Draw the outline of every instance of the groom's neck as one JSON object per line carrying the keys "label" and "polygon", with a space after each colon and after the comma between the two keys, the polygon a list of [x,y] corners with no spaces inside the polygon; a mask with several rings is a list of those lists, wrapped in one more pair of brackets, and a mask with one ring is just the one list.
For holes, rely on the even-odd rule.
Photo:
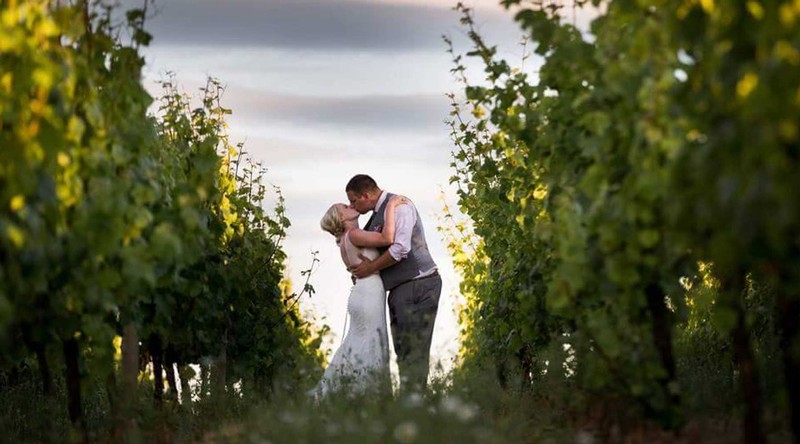
{"label": "groom's neck", "polygon": [[384,190],[378,189],[371,193],[370,200],[372,208],[373,211],[377,210],[377,206],[381,196]]}

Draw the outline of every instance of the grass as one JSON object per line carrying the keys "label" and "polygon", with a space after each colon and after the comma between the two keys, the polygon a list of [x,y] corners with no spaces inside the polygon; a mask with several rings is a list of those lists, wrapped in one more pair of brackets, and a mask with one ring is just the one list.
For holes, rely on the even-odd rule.
{"label": "grass", "polygon": [[[317,402],[307,396],[305,388],[278,386],[269,397],[249,392],[220,399],[203,398],[188,407],[169,400],[159,407],[154,405],[149,383],[139,387],[138,431],[121,437],[113,435],[114,426],[104,385],[97,381],[88,381],[83,398],[91,442],[168,443],[295,443],[317,442],[330,443],[548,443],[730,443],[741,442],[740,411],[734,407],[701,409],[709,394],[703,391],[695,401],[689,392],[686,400],[693,411],[685,426],[676,431],[665,431],[641,417],[635,406],[623,399],[580,392],[568,379],[541,381],[537,386],[523,390],[502,390],[492,372],[473,371],[450,377],[455,379],[435,381],[427,392],[389,395],[353,395],[345,391]],[[12,385],[0,385],[0,442],[31,443],[80,442],[81,436],[72,429],[66,414],[63,381],[56,380],[56,394],[51,397],[42,397],[36,376],[32,374]],[[791,442],[783,411],[768,410],[765,421],[771,443]]]}

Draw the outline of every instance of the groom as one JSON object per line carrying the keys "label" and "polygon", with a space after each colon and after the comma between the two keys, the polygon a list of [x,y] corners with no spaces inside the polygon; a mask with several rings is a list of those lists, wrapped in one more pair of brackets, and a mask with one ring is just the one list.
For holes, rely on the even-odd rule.
{"label": "groom", "polygon": [[[430,255],[425,238],[421,219],[415,207],[411,203],[397,206],[395,212],[395,242],[381,251],[382,255],[373,261],[362,256],[363,262],[350,270],[356,277],[362,278],[379,271],[385,288],[389,293],[388,302],[393,340],[403,389],[421,390],[426,386],[429,368],[429,354],[433,329],[442,287],[442,282],[436,265]],[[363,230],[382,232],[386,205],[393,194],[381,190],[370,176],[360,174],[351,178],[346,187],[346,193],[351,206],[361,214],[374,211]]]}

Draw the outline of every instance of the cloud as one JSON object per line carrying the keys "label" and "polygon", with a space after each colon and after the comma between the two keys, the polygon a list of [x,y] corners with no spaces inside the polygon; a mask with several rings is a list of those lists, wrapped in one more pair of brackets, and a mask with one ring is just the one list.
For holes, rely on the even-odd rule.
{"label": "cloud", "polygon": [[[228,120],[233,125],[248,127],[262,127],[294,132],[317,132],[332,136],[356,132],[363,134],[375,133],[388,135],[401,133],[415,137],[429,137],[433,134],[448,134],[448,128],[445,123],[451,110],[450,99],[443,93],[397,94],[369,94],[354,96],[326,96],[293,94],[271,91],[255,90],[233,84],[226,86],[221,99],[222,105],[232,110],[233,114]],[[187,81],[178,80],[179,90],[191,96],[193,106],[199,105],[200,89],[206,83],[194,79]],[[145,86],[156,99],[164,93],[156,80],[148,80]]]}
{"label": "cloud", "polygon": [[443,95],[423,95],[385,96],[375,95],[355,97],[319,97],[264,93],[253,93],[243,90],[229,90],[224,97],[224,101],[235,106],[234,112],[246,120],[256,119],[263,121],[284,123],[290,122],[304,126],[310,125],[343,128],[372,128],[384,130],[418,131],[425,132],[445,130],[443,121],[448,115],[450,101]]}
{"label": "cloud", "polygon": [[260,91],[268,91],[315,96],[404,95],[426,93],[442,94],[453,89],[453,77],[449,71],[453,65],[443,43],[438,50],[422,52],[364,52],[313,50],[296,51],[291,49],[200,47],[166,46],[147,48],[146,53],[148,64],[144,74],[151,79],[161,78],[165,70],[175,71],[180,82],[190,81],[203,82],[208,74],[218,77],[231,86],[238,86]]}
{"label": "cloud", "polygon": [[[459,32],[458,15],[446,2],[438,2],[433,6],[414,3],[370,2],[363,0],[161,0],[157,2],[157,15],[148,20],[147,28],[155,37],[154,45],[166,45],[203,46],[208,45],[282,48],[303,50],[308,49],[347,50],[401,50],[442,49],[441,34]],[[506,26],[511,23],[510,13],[484,7],[480,20]],[[124,0],[124,7],[138,7],[142,1]]]}

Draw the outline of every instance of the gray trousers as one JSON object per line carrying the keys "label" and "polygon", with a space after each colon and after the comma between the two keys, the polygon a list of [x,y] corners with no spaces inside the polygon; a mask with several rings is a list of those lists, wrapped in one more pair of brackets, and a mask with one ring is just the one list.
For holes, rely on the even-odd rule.
{"label": "gray trousers", "polygon": [[442,288],[441,276],[437,275],[407,282],[395,287],[389,292],[388,303],[390,314],[390,323],[401,383],[401,389],[422,389],[426,387],[429,368],[429,358],[432,334]]}

